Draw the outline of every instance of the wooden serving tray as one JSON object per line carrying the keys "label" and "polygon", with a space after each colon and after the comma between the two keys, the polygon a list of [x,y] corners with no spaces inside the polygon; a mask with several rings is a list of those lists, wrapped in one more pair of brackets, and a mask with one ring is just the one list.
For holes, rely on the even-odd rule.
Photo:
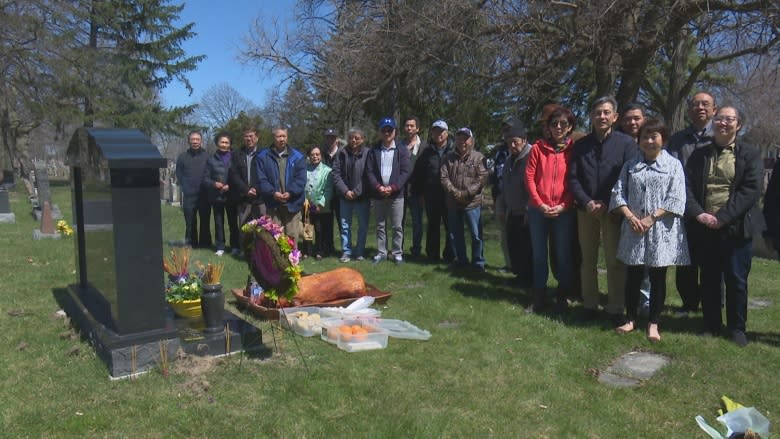
{"label": "wooden serving tray", "polygon": [[[234,288],[230,291],[236,299],[238,308],[242,309],[246,309],[252,312],[257,317],[270,320],[274,320],[279,318],[279,308],[270,308],[260,305],[250,303],[249,298],[243,295],[244,288]],[[299,306],[314,307],[336,307],[347,306],[361,297],[349,298],[320,303],[305,304]],[[375,298],[375,303],[385,303],[392,295],[392,293],[379,290],[375,287],[366,283],[367,296],[371,296]]]}

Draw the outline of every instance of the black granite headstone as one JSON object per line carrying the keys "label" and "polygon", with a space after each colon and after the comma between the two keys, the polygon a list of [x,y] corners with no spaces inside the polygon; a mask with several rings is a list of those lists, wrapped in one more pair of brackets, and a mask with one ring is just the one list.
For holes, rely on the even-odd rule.
{"label": "black granite headstone", "polygon": [[[81,128],[73,134],[67,153],[71,176],[78,284],[71,285],[63,306],[70,317],[93,342],[99,355],[108,364],[112,376],[122,376],[153,367],[159,359],[154,354],[163,348],[174,351],[185,344],[181,339],[180,322],[175,322],[165,304],[162,265],[163,258],[159,176],[159,168],[166,166],[166,161],[146,136],[138,130]],[[248,334],[252,340],[261,339],[258,331],[247,330],[241,333],[228,329],[229,338],[235,341],[234,348],[242,349],[241,339]],[[223,342],[228,335],[218,334]]]}

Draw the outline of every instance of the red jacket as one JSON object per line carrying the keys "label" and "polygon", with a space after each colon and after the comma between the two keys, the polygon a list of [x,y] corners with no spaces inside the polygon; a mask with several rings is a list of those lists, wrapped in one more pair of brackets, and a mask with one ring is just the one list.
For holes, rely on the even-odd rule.
{"label": "red jacket", "polygon": [[539,139],[534,145],[529,157],[526,169],[526,184],[529,195],[529,206],[537,208],[543,204],[552,207],[562,205],[566,209],[573,207],[573,195],[570,190],[566,176],[573,150],[571,138],[567,140],[566,147],[560,151],[556,151],[554,146],[547,140]]}

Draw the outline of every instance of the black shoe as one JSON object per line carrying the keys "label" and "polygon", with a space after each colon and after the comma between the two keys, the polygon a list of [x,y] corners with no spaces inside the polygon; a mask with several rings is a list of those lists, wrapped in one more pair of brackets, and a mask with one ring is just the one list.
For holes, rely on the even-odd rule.
{"label": "black shoe", "polygon": [[734,330],[731,334],[731,340],[740,347],[746,347],[749,343],[745,333],[742,331],[738,330]]}
{"label": "black shoe", "polygon": [[473,266],[473,271],[477,273],[485,273],[486,271],[485,267],[480,265],[477,265]]}

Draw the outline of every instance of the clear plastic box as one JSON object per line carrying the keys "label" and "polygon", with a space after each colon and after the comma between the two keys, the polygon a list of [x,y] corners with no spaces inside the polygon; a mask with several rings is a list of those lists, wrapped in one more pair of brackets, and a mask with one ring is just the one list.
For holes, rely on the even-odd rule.
{"label": "clear plastic box", "polygon": [[344,319],[332,320],[328,319],[323,322],[321,333],[321,339],[332,344],[336,344],[339,349],[349,352],[354,352],[386,348],[388,340],[388,332],[372,323],[370,319]]}
{"label": "clear plastic box", "polygon": [[322,324],[323,318],[320,307],[293,307],[280,309],[279,316],[280,323],[282,327],[289,329],[302,336],[307,337],[314,336],[321,333]]}

